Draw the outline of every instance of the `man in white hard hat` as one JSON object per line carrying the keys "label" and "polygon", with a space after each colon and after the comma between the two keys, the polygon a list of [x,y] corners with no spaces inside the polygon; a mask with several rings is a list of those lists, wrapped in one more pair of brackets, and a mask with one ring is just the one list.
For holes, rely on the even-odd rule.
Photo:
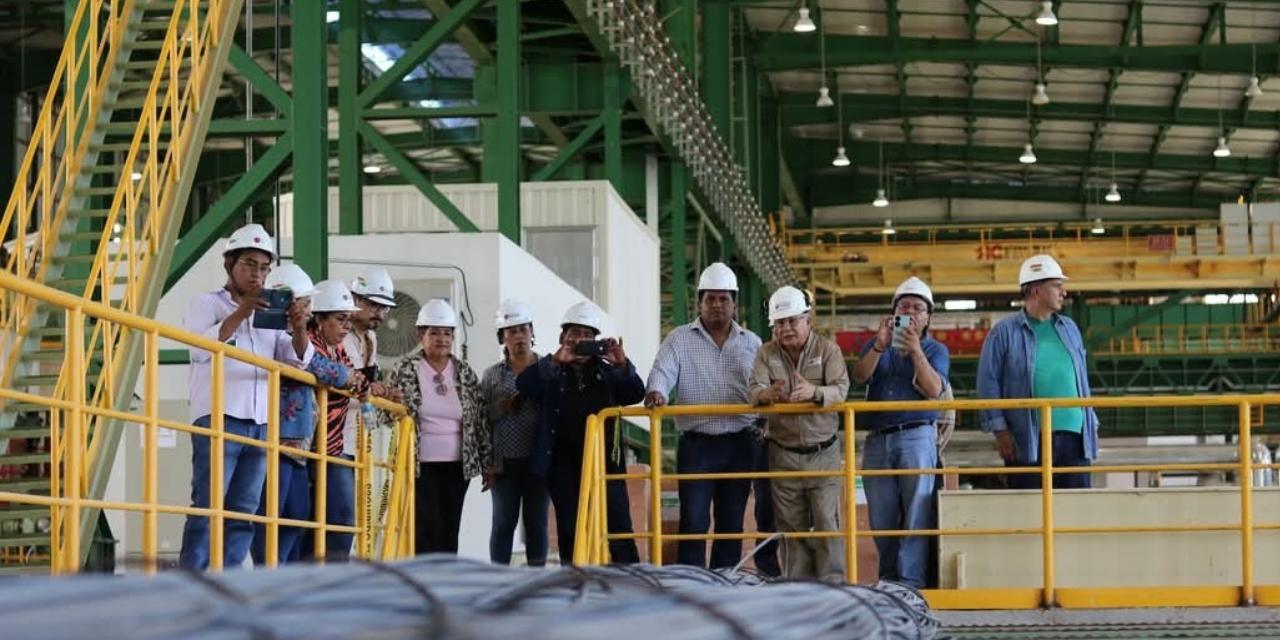
{"label": "man in white hard hat", "polygon": [[[979,362],[977,388],[979,398],[1082,398],[1091,396],[1086,365],[1086,348],[1077,324],[1061,313],[1066,296],[1065,284],[1068,279],[1058,262],[1048,255],[1036,255],[1022,263],[1019,275],[1023,306],[1021,311],[998,322],[986,336]],[[1032,466],[1040,464],[1040,412],[1036,409],[996,409],[979,411],[981,430],[995,434],[997,449],[1007,466]],[[1056,468],[1090,466],[1098,453],[1098,419],[1093,408],[1054,408],[1051,415],[1053,464]],[[1085,473],[1056,473],[1053,478],[1054,488],[1087,488],[1091,486],[1090,475]],[[1041,488],[1041,475],[1037,472],[1028,474],[1009,474],[1009,488],[1036,489]]]}
{"label": "man in white hard hat", "polygon": [[[850,382],[840,346],[813,331],[810,322],[811,301],[807,293],[786,285],[775,291],[769,300],[768,315],[774,338],[760,347],[747,388],[751,403],[760,406],[780,403],[808,403],[822,408],[845,400]],[[835,413],[817,413],[768,416],[769,466],[772,471],[832,471],[842,469],[842,450],[837,444],[840,419]],[[772,492],[777,529],[782,532],[839,531],[840,480],[835,477],[795,479],[773,479]],[[810,577],[843,582],[845,567],[842,538],[785,538],[786,576],[792,578]]]}
{"label": "man in white hard hat", "polygon": [[[389,310],[395,307],[393,281],[385,268],[374,266],[366,269],[351,282],[350,290],[358,310],[350,316],[351,330],[345,338],[342,345],[353,366],[371,383],[370,394],[399,401],[399,393],[381,382],[381,374],[377,361],[377,330],[385,320]],[[343,455],[354,456],[357,452],[357,422],[362,414],[368,419],[377,414],[371,411],[349,411],[347,417],[343,437],[344,446]],[[369,428],[375,425],[365,425]]]}
{"label": "man in white hard hat", "polygon": [[[609,407],[633,405],[644,398],[644,384],[624,352],[621,338],[598,339],[604,328],[603,311],[589,300],[570,306],[562,320],[558,349],[524,371],[517,379],[517,387],[522,397],[539,403],[539,424],[529,462],[531,472],[546,477],[556,519],[557,538],[561,565],[569,565],[573,558],[586,422],[587,417]],[[610,481],[606,488],[608,533],[632,533],[630,508],[625,481]],[[634,563],[640,560],[634,539],[609,541],[610,560],[615,563]],[[625,473],[625,462],[611,444],[606,444],[605,472],[612,474]],[[610,420],[605,427],[606,443],[615,443],[617,420]]]}
{"label": "man in white hard hat", "polygon": [[[716,261],[702,272],[697,289],[698,317],[694,322],[675,328],[662,342],[648,377],[645,404],[650,407],[666,405],[673,389],[680,404],[747,404],[747,381],[762,340],[735,322],[738,283],[735,273],[726,265]],[[756,444],[754,415],[727,416],[679,416],[674,419],[680,435],[677,452],[677,473],[703,473],[752,472]],[[711,511],[714,504],[715,533],[741,533],[751,480],[680,481],[679,485],[680,534],[706,534],[711,524]],[[734,567],[742,558],[741,540],[716,540],[712,545],[710,568]],[[680,565],[707,566],[706,541],[679,541],[677,557]]]}
{"label": "man in white hard hat", "polygon": [[[224,267],[228,278],[220,289],[197,296],[189,305],[183,328],[201,335],[295,367],[305,368],[314,352],[305,330],[309,312],[306,300],[295,300],[287,310],[288,330],[279,330],[254,327],[255,312],[266,308],[266,303],[259,297],[275,257],[274,241],[261,225],[249,224],[233,232],[224,247]],[[212,357],[208,351],[192,348],[190,352],[189,392],[191,421],[198,426],[210,427],[212,411],[221,409],[225,432],[265,440],[268,399],[266,371],[232,358],[225,358],[222,407],[212,407]],[[266,469],[266,450],[226,440],[224,447],[224,507],[252,515],[258,510]],[[188,516],[184,529],[179,563],[185,568],[203,571],[209,564],[209,525],[206,516]],[[192,505],[201,509],[209,506],[210,441],[207,436],[192,435]],[[241,564],[249,554],[253,533],[252,523],[234,519],[225,520],[223,562],[228,568]]]}
{"label": "man in white hard hat", "polygon": [[[897,288],[892,301],[892,314],[882,320],[875,338],[864,346],[850,376],[857,384],[867,384],[866,399],[870,401],[912,401],[940,399],[946,387],[949,370],[949,353],[945,345],[933,339],[928,333],[934,301],[930,288],[918,278],[910,277]],[[937,410],[874,412],[863,415],[867,434],[863,450],[863,469],[931,469],[937,467]],[[872,476],[864,479],[872,530],[933,529],[937,518],[932,499],[935,477],[931,475]],[[929,580],[929,539],[925,537],[876,537],[875,542],[879,555],[879,578],[925,589]]]}

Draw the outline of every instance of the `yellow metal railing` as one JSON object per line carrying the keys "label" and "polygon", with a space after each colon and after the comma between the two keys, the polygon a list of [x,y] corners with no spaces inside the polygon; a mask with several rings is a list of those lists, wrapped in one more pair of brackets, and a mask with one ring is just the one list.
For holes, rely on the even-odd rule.
{"label": "yellow metal railing", "polygon": [[[1109,338],[1094,350],[1100,353],[1113,354],[1177,354],[1263,352],[1272,351],[1280,347],[1280,325],[1272,324],[1189,324],[1185,325],[1156,325],[1135,327]],[[1105,328],[1092,328],[1087,332],[1086,339],[1108,332]]]}
{"label": "yellow metal railing", "polygon": [[[156,55],[149,88],[118,174],[83,290],[83,297],[130,313],[145,313],[150,286],[160,275],[178,219],[171,213],[185,196],[183,175],[195,169],[187,164],[199,147],[203,123],[209,120],[204,98],[219,81],[213,72],[221,62],[244,0],[179,0],[173,3],[164,40]],[[43,283],[55,259],[71,204],[83,197],[76,192],[89,184],[83,174],[106,98],[124,68],[118,66],[133,46],[125,40],[128,27],[148,0],[81,0],[69,25],[67,39],[0,224],[0,237],[19,239],[5,266],[7,271]],[[101,376],[87,389],[74,391],[64,368],[53,397],[65,399],[75,391],[84,393],[93,407],[110,408],[118,391],[115,386],[131,336],[100,322],[91,328],[83,355],[101,357]],[[0,304],[0,334],[19,341],[32,326],[38,301],[7,289]],[[0,371],[0,384],[10,387],[20,355],[19,348],[10,348]],[[89,464],[96,462],[98,450],[85,451]],[[104,416],[93,413],[89,418],[94,424]]]}
{"label": "yellow metal railing", "polygon": [[[965,400],[942,402],[848,402],[820,409],[807,404],[752,407],[741,405],[670,406],[651,409],[633,407],[608,409],[587,418],[580,496],[574,562],[580,564],[609,563],[608,541],[624,539],[648,540],[649,562],[663,564],[663,541],[696,540],[749,540],[763,537],[760,532],[691,534],[675,534],[663,532],[661,508],[662,481],[730,479],[842,477],[843,481],[843,530],[780,533],[785,538],[844,538],[846,581],[856,583],[858,572],[856,540],[867,537],[1039,535],[1044,582],[1036,589],[930,589],[923,592],[933,607],[947,609],[1013,609],[1051,606],[1082,608],[1098,607],[1280,605],[1280,585],[1256,585],[1254,579],[1254,532],[1280,529],[1280,521],[1255,523],[1252,492],[1253,470],[1280,468],[1280,464],[1255,464],[1251,457],[1251,412],[1258,406],[1280,404],[1280,394],[1205,396],[1099,397],[1084,399]],[[663,473],[660,429],[651,429],[649,471],[605,474],[604,420],[622,417],[645,417],[655,426],[668,416],[755,414],[798,414],[817,412],[843,414],[844,469],[828,471],[783,471],[727,473]],[[951,467],[932,469],[861,469],[856,462],[854,419],[861,412],[916,411],[927,409],[1027,409],[1040,411],[1040,465],[1013,467]],[[1053,467],[1052,408],[1086,406],[1100,408],[1187,407],[1236,407],[1238,411],[1238,461],[1233,463],[1096,464],[1087,469]],[[1055,575],[1055,537],[1060,535],[1232,531],[1241,536],[1240,584],[1232,586],[1100,587],[1058,587]],[[1042,481],[1040,526],[1014,528],[982,527],[918,530],[860,530],[856,522],[856,478],[861,477],[952,474],[977,475],[1038,474]],[[1235,472],[1239,482],[1240,521],[1187,525],[1054,526],[1054,473],[1081,473],[1180,471]],[[606,481],[644,479],[650,483],[647,531],[614,534],[607,531]]]}
{"label": "yellow metal railing", "polygon": [[[210,567],[222,568],[222,525],[227,518],[265,524],[267,533],[266,564],[275,566],[279,526],[304,527],[315,531],[315,549],[324,549],[328,532],[354,533],[358,555],[388,560],[413,555],[414,488],[416,427],[402,406],[378,399],[371,401],[397,417],[388,451],[374,453],[363,425],[358,430],[358,456],[353,460],[326,455],[326,421],[318,421],[314,453],[280,445],[280,387],[283,379],[316,386],[316,379],[309,374],[185,330],[179,329],[0,272],[0,290],[17,293],[65,312],[67,329],[63,367],[68,391],[63,397],[45,397],[0,386],[0,398],[46,406],[51,418],[51,496],[42,496],[0,491],[0,502],[50,507],[52,568],[57,573],[74,572],[80,567],[81,513],[86,507],[143,514],[142,550],[144,559],[156,559],[158,514],[210,517]],[[85,381],[85,336],[82,330],[87,318],[115,325],[120,332],[139,331],[144,339],[142,410],[136,413],[91,405]],[[142,502],[106,501],[87,496],[83,489],[88,472],[86,425],[91,416],[141,428],[143,441]],[[281,519],[278,511],[280,454],[285,452],[311,460],[355,468],[357,479],[357,522],[353,527],[325,524],[328,465],[316,464],[314,520]],[[163,338],[212,353],[212,423],[206,428],[161,417],[159,388],[160,342]],[[210,507],[202,508],[159,503],[157,441],[160,428],[210,437]],[[268,409],[267,440],[261,441],[226,432],[223,420],[225,362],[229,358],[261,368],[268,374]],[[223,508],[223,454],[226,441],[266,449],[268,464],[264,497],[265,517]],[[316,390],[321,417],[329,393],[347,393],[318,386]],[[378,489],[380,506],[373,508],[374,479],[377,474],[387,476]]]}

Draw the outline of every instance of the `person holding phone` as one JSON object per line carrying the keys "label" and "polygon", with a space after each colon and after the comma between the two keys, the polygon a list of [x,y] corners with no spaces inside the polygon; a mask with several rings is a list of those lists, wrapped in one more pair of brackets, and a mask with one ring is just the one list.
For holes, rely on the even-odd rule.
{"label": "person holding phone", "polygon": [[[836,343],[813,332],[810,322],[811,299],[804,291],[786,285],[773,293],[768,302],[768,315],[774,338],[760,347],[749,379],[748,396],[753,405],[765,406],[777,403],[807,403],[822,408],[845,400],[850,383],[842,352]],[[834,471],[842,468],[842,453],[838,441],[840,418],[836,413],[769,415],[768,419],[769,466],[772,471]],[[771,483],[776,528],[782,532],[839,531],[841,480],[836,477],[794,479],[776,478]],[[842,538],[799,538],[786,537],[784,575],[790,578],[809,577],[838,582],[844,581],[845,564]]]}
{"label": "person holding phone", "polygon": [[[382,326],[390,309],[396,307],[393,281],[385,268],[374,266],[364,270],[351,282],[350,290],[358,310],[350,315],[351,330],[343,341],[343,346],[354,368],[358,370],[370,384],[369,394],[396,402],[401,399],[396,390],[382,382],[382,374],[377,361],[378,344],[376,331]],[[348,411],[343,437],[344,447],[343,454],[353,456],[357,454],[357,423],[362,415],[368,423],[376,420],[377,412],[365,406],[363,411]],[[366,424],[365,429],[372,429],[376,424]]]}
{"label": "person holding phone", "polygon": [[[645,404],[650,407],[665,406],[673,389],[680,404],[747,404],[747,382],[761,339],[735,322],[738,283],[735,273],[726,265],[717,261],[703,270],[698,283],[698,319],[675,329],[663,340],[648,377]],[[676,416],[675,423],[680,435],[677,453],[677,473],[748,472],[754,470],[756,443],[755,414],[720,416]],[[710,529],[714,504],[715,533],[742,533],[745,510],[751,490],[751,479],[679,481],[680,534],[705,534]],[[742,558],[742,540],[715,540],[711,546],[710,568],[734,567]],[[701,540],[678,542],[678,563],[702,567],[707,566],[707,543]]]}
{"label": "person holding phone", "polygon": [[453,307],[443,299],[431,299],[419,310],[416,323],[421,346],[397,362],[388,376],[387,385],[399,391],[404,399],[403,403],[418,427],[417,455],[419,459],[415,498],[415,553],[457,553],[459,532],[465,497],[472,478],[481,475],[492,455],[484,402],[477,376],[465,361],[454,356],[453,349],[458,317]]}
{"label": "person holding phone", "polygon": [[[220,289],[197,296],[189,305],[183,324],[186,330],[297,368],[306,368],[314,352],[305,330],[310,313],[305,299],[296,299],[286,308],[287,330],[259,328],[254,326],[254,314],[268,305],[260,296],[276,256],[274,241],[260,224],[250,224],[236,230],[224,244],[223,257],[227,280]],[[224,359],[222,417],[225,432],[263,441],[266,437],[268,394],[268,372],[230,357]],[[259,508],[266,471],[266,450],[227,440],[223,446],[224,503],[225,508],[253,515]],[[194,425],[209,428],[212,415],[212,353],[194,347],[190,349],[189,386],[190,415]],[[179,560],[180,566],[193,570],[206,570],[210,556],[209,522],[206,516],[188,516],[185,522]],[[210,503],[210,437],[192,434],[192,507],[207,509]],[[253,534],[253,523],[241,520],[225,519],[223,561],[226,567],[240,566],[249,555]]]}
{"label": "person holding phone", "polygon": [[[558,349],[526,369],[517,379],[517,390],[524,399],[540,403],[539,420],[529,464],[531,473],[546,477],[555,513],[560,563],[567,566],[573,558],[586,421],[587,417],[605,408],[636,404],[644,398],[645,388],[632,363],[626,356],[621,339],[597,340],[604,327],[603,311],[590,301],[583,301],[570,307],[562,318]],[[625,481],[608,481],[606,489],[608,533],[631,533],[630,505]],[[625,465],[619,449],[615,448],[617,421],[610,419],[605,426],[606,474],[624,473]],[[613,540],[608,543],[612,563],[635,563],[640,560],[635,540]]]}
{"label": "person holding phone", "polygon": [[[867,384],[866,400],[874,401],[938,400],[944,394],[949,373],[949,351],[928,333],[934,301],[930,288],[918,278],[910,277],[896,289],[892,302],[892,315],[883,319],[875,338],[864,346],[850,376],[857,384]],[[867,434],[863,450],[863,469],[931,469],[937,466],[937,410],[914,411],[872,412],[863,415]],[[936,521],[936,509],[932,499],[936,475],[870,476],[864,479],[872,530],[933,529]],[[884,537],[874,538],[879,555],[879,578],[925,589],[929,579],[929,539],[925,537]]]}
{"label": "person holding phone", "polygon": [[[1062,312],[1066,297],[1066,277],[1060,264],[1049,255],[1036,255],[1021,264],[1019,276],[1023,305],[1022,311],[1000,320],[987,335],[979,358],[977,389],[979,398],[1088,398],[1091,394],[1087,369],[1086,349],[1079,327]],[[994,434],[998,451],[1007,466],[1034,466],[1040,464],[1040,412],[1036,409],[988,409],[979,412],[981,430]],[[1092,407],[1054,408],[1051,413],[1053,467],[1088,467],[1098,455],[1098,417]],[[1053,488],[1090,488],[1092,479],[1086,469],[1080,473],[1056,473],[1053,477]],[[1041,489],[1042,478],[1039,472],[1027,474],[1009,474],[1007,480],[1010,489]]]}
{"label": "person holding phone", "polygon": [[510,564],[515,530],[523,513],[526,559],[528,566],[545,566],[548,550],[548,518],[549,498],[545,478],[531,472],[529,462],[538,425],[538,403],[518,395],[517,380],[519,375],[537,363],[539,356],[534,350],[534,328],[531,310],[522,300],[507,299],[502,301],[495,315],[495,327],[499,344],[503,347],[503,359],[485,370],[481,380],[481,388],[485,401],[493,454],[484,475],[484,487],[492,489],[492,523],[490,537],[490,560],[496,564]]}

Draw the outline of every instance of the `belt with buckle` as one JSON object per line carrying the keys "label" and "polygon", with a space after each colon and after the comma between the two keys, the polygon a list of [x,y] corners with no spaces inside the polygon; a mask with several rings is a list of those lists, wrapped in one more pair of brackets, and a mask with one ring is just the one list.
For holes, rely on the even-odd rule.
{"label": "belt with buckle", "polygon": [[818,444],[800,447],[794,447],[783,445],[775,440],[769,439],[771,443],[789,452],[808,455],[817,453],[833,445],[837,440],[837,436],[833,435],[827,440]]}
{"label": "belt with buckle", "polygon": [[886,435],[909,430],[919,427],[933,424],[933,421],[925,420],[908,422],[881,428],[873,430],[871,435]]}

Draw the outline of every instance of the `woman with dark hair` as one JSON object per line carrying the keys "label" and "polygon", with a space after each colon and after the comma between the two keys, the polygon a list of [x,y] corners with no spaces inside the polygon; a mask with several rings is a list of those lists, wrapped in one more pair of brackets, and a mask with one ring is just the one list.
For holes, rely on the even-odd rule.
{"label": "woman with dark hair", "polygon": [[490,458],[490,437],[484,417],[484,404],[478,379],[469,364],[453,355],[454,333],[457,326],[457,314],[445,300],[432,299],[421,308],[416,321],[421,347],[395,363],[386,383],[402,393],[405,407],[418,426],[418,474],[415,499],[416,516],[415,553],[457,553],[459,530],[465,496],[471,479],[481,474]]}

